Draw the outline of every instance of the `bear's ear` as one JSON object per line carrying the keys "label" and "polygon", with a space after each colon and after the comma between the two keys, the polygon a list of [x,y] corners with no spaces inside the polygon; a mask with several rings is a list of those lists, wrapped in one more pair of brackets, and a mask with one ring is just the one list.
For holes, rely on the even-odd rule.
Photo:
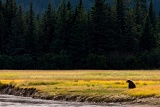
{"label": "bear's ear", "polygon": [[129,80],[125,81],[128,83],[131,81]]}

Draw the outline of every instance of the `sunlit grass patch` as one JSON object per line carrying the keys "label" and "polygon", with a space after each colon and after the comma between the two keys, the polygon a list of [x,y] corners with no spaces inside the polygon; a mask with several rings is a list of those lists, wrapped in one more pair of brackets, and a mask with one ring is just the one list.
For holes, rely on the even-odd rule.
{"label": "sunlit grass patch", "polygon": [[29,85],[55,85],[60,83],[58,82],[45,82],[41,81],[43,82],[31,82],[27,84]]}
{"label": "sunlit grass patch", "polygon": [[125,93],[131,96],[136,97],[160,97],[160,93],[159,88],[160,90],[160,85],[150,85],[152,86],[147,86],[139,88],[138,88],[131,90],[126,91]]}
{"label": "sunlit grass patch", "polygon": [[[150,71],[145,71],[141,70],[137,71],[126,71],[124,70],[120,71],[116,71],[108,70],[110,71],[101,70],[95,71],[97,70],[72,70],[64,71],[66,70],[58,71],[51,71],[39,70],[41,71],[33,70],[27,70],[23,71],[19,70],[17,71],[7,70],[4,70],[0,71],[0,82],[3,83],[15,85],[16,87],[29,88],[35,88],[41,92],[46,93],[49,95],[68,95],[73,94],[71,95],[92,96],[118,96],[127,95],[135,97],[139,97],[156,96],[160,97],[160,93],[157,88],[160,88],[160,71],[156,70]],[[128,85],[125,81],[129,79],[133,80],[136,85],[137,89],[130,90],[128,89]]]}
{"label": "sunlit grass patch", "polygon": [[149,80],[151,81],[137,81],[135,82],[137,86],[137,88],[124,91],[124,93],[130,96],[135,97],[160,97],[160,91],[158,90],[160,87],[160,81],[153,81]]}
{"label": "sunlit grass patch", "polygon": [[124,87],[127,88],[126,84],[125,84],[121,81],[119,81],[118,85],[116,81],[109,81],[91,80],[90,81],[80,80],[76,81],[72,80],[52,80],[52,82],[38,82],[34,81],[27,83],[28,82],[23,82],[19,85],[22,87],[32,87],[37,88],[37,89],[42,91],[43,92],[51,94],[49,95],[62,94],[66,94],[83,95],[112,95],[116,93],[122,92],[124,89]]}

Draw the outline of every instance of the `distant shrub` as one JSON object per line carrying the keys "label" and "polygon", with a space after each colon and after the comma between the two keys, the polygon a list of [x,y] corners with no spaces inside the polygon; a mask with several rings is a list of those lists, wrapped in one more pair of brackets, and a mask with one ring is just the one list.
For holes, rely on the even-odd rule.
{"label": "distant shrub", "polygon": [[14,60],[12,56],[2,55],[0,55],[0,69],[12,69],[14,65]]}
{"label": "distant shrub", "polygon": [[32,56],[29,54],[25,54],[20,56],[15,56],[13,57],[14,61],[14,64],[13,69],[35,69],[36,65],[36,63]]}
{"label": "distant shrub", "polygon": [[62,51],[58,54],[46,54],[42,56],[38,57],[37,63],[38,69],[45,69],[43,70],[52,69],[70,69],[71,67],[71,63],[69,55],[66,53],[68,52]]}
{"label": "distant shrub", "polygon": [[126,65],[125,60],[125,56],[123,56],[117,53],[111,53],[113,54],[109,54],[107,57],[107,64],[109,67],[109,69],[119,69],[117,70],[122,69],[126,69],[126,67],[125,63]]}
{"label": "distant shrub", "polygon": [[88,54],[87,61],[87,68],[90,69],[106,69],[107,67],[107,62],[106,64],[107,59],[106,56],[103,55],[91,54],[89,56]]}
{"label": "distant shrub", "polygon": [[151,51],[146,51],[140,54],[139,58],[138,56],[138,61],[140,62],[137,62],[141,65],[140,68],[143,69],[158,69],[160,66],[160,50],[155,50],[153,51],[149,52]]}

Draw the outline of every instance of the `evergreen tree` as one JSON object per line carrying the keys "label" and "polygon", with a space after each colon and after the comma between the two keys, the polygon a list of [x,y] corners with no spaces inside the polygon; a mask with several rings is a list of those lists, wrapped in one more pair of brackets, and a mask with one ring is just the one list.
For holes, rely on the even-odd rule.
{"label": "evergreen tree", "polygon": [[55,17],[56,17],[54,13],[53,12],[51,3],[49,3],[48,6],[48,10],[46,11],[45,12],[43,16],[43,17],[42,21],[43,19],[42,26],[42,35],[40,43],[42,44],[42,49],[44,53],[48,53],[51,45],[52,41],[55,40],[55,25],[56,27],[55,23],[56,25],[55,21]]}
{"label": "evergreen tree", "polygon": [[4,29],[5,23],[4,22],[3,9],[2,11],[3,6],[1,0],[0,1],[0,52],[3,53],[4,42],[3,44],[4,40]]}
{"label": "evergreen tree", "polygon": [[135,32],[134,32],[136,39],[137,37],[137,42],[139,42],[141,37],[144,25],[145,19],[146,19],[147,11],[147,5],[146,0],[135,0],[134,9],[134,20],[135,26],[134,24],[135,30]]}
{"label": "evergreen tree", "polygon": [[138,32],[136,28],[137,27],[135,22],[134,21],[134,14],[132,10],[130,9],[128,9],[126,13],[126,18],[127,16],[126,21],[126,25],[125,32],[126,34],[124,35],[126,35],[124,40],[125,42],[125,49],[126,53],[133,54],[137,52],[138,52],[138,47],[139,37],[137,33]]}
{"label": "evergreen tree", "polygon": [[23,47],[24,39],[24,26],[23,13],[22,8],[20,5],[19,7],[15,17],[13,18],[11,28],[12,26],[12,32],[10,36],[9,37],[9,42],[7,48],[8,51],[6,52],[12,55],[19,55],[24,53],[24,45]]}
{"label": "evergreen tree", "polygon": [[85,18],[84,13],[84,9],[82,0],[79,0],[79,4],[77,9],[78,13],[77,16],[78,14],[77,19],[79,21],[80,21],[84,20],[84,16]]}
{"label": "evergreen tree", "polygon": [[134,12],[135,16],[134,14],[135,18],[135,21],[137,25],[143,26],[147,13],[147,5],[146,0],[135,0],[134,8]]}
{"label": "evergreen tree", "polygon": [[24,41],[25,51],[26,49],[27,53],[34,54],[36,53],[36,44],[34,43],[36,43],[35,39],[36,41],[35,32],[35,20],[34,22],[35,19],[33,10],[32,6],[32,2],[30,5],[30,9],[29,12],[26,13],[26,26],[25,39],[25,43]]}
{"label": "evergreen tree", "polygon": [[86,38],[87,45],[86,43],[87,47],[86,50],[87,48],[87,54],[91,54],[92,52],[92,48],[91,50],[92,45],[91,40],[92,34],[91,36],[92,32],[92,28],[91,19],[91,14],[89,10],[86,17],[86,28],[87,34],[86,32],[87,40]]}
{"label": "evergreen tree", "polygon": [[125,37],[126,39],[125,35],[126,37],[125,32],[125,28],[126,24],[125,21],[126,15],[125,17],[126,12],[125,14],[125,9],[124,0],[117,0],[116,5],[116,26],[117,32],[116,33],[116,37],[117,51],[124,52],[125,50]]}
{"label": "evergreen tree", "polygon": [[2,12],[3,6],[2,1],[0,0],[0,12]]}
{"label": "evergreen tree", "polygon": [[140,39],[140,49],[143,51],[150,51],[156,47],[156,39],[153,27],[152,26],[149,15],[147,15],[145,23],[144,28],[142,32],[142,35]]}
{"label": "evergreen tree", "polygon": [[135,20],[136,24],[140,25],[141,21],[140,14],[141,16],[140,9],[140,1],[139,0],[135,0],[134,10]]}
{"label": "evergreen tree", "polygon": [[104,44],[106,42],[104,49],[105,47],[105,53],[111,53],[117,51],[115,50],[116,48],[116,40],[115,36],[116,34],[115,29],[116,31],[115,26],[116,26],[115,22],[115,18],[114,13],[112,9],[109,4],[106,5],[107,9],[106,11],[107,11],[106,26],[106,31],[105,29],[106,37],[104,39]]}
{"label": "evergreen tree", "polygon": [[159,47],[160,43],[160,11],[157,18],[156,28],[157,34],[157,44]]}
{"label": "evergreen tree", "polygon": [[147,14],[147,1],[145,0],[140,0],[140,7],[141,17],[141,21],[144,22],[146,18]]}
{"label": "evergreen tree", "polygon": [[42,43],[45,41],[41,39],[44,39],[42,38],[43,34],[42,27],[42,18],[40,14],[37,14],[36,18],[35,19],[35,27],[36,39],[37,53],[37,54],[41,55],[43,52],[43,48],[42,50],[43,46],[42,48]]}
{"label": "evergreen tree", "polygon": [[98,54],[106,54],[104,53],[113,51],[114,47],[115,47],[114,44],[115,43],[114,38],[113,27],[114,23],[113,22],[112,16],[111,12],[112,14],[111,8],[107,5],[105,4],[105,0],[95,0],[95,3],[93,8],[92,9],[91,13],[92,33],[91,32],[92,37],[91,42],[92,40],[92,52]]}
{"label": "evergreen tree", "polygon": [[56,34],[55,38],[52,42],[51,48],[50,50],[55,53],[58,54],[60,53],[58,52],[64,51],[68,51],[69,49],[69,39],[73,30],[72,31],[73,25],[73,14],[70,2],[69,0],[66,5],[65,0],[61,0],[60,7],[59,5],[58,11],[56,15],[57,19],[56,17]]}
{"label": "evergreen tree", "polygon": [[86,56],[87,52],[86,47],[86,37],[87,39],[86,34],[86,18],[85,14],[82,0],[79,0],[79,2],[78,6],[75,10],[73,21],[72,31],[71,36],[69,39],[69,52],[71,56],[73,65],[76,68],[84,68],[84,63]]}
{"label": "evergreen tree", "polygon": [[72,9],[70,0],[67,2],[67,10],[71,11],[71,9]]}
{"label": "evergreen tree", "polygon": [[64,39],[65,39],[64,42],[64,49],[68,51],[69,51],[69,43],[70,43],[69,39],[70,39],[73,32],[74,23],[73,20],[73,12],[70,1],[67,2],[66,13],[66,28],[64,29],[66,29],[65,33],[66,35]]}
{"label": "evergreen tree", "polygon": [[104,47],[101,46],[104,46],[104,43],[102,42],[105,38],[105,32],[103,32],[107,29],[106,27],[107,23],[106,25],[106,18],[107,18],[105,1],[103,0],[95,0],[95,3],[93,8],[92,9],[91,14],[92,32],[91,36],[92,34],[91,40],[92,44],[91,42],[92,46],[91,44],[92,52],[95,53],[100,54],[104,54]]}
{"label": "evergreen tree", "polygon": [[156,15],[154,9],[152,0],[150,0],[149,11],[148,10],[149,14],[148,12],[150,19],[151,23],[154,29],[155,29],[156,23]]}
{"label": "evergreen tree", "polygon": [[60,51],[65,50],[65,46],[64,44],[65,40],[64,37],[65,39],[67,35],[66,34],[67,27],[66,18],[66,11],[67,11],[66,7],[65,0],[61,0],[60,6],[59,6],[57,14],[57,16],[56,20],[57,18],[56,23],[56,39],[52,41],[52,45],[51,49],[54,53],[58,54]]}
{"label": "evergreen tree", "polygon": [[156,29],[159,34],[160,32],[160,11],[157,18]]}
{"label": "evergreen tree", "polygon": [[4,21],[5,23],[4,30],[5,36],[3,38],[3,47],[5,52],[9,51],[7,49],[6,51],[6,46],[8,46],[9,40],[9,36],[11,35],[12,31],[12,25],[11,27],[12,23],[12,20],[15,16],[16,15],[17,7],[15,1],[16,0],[6,0],[6,2],[4,8],[4,15],[3,13],[4,17]]}

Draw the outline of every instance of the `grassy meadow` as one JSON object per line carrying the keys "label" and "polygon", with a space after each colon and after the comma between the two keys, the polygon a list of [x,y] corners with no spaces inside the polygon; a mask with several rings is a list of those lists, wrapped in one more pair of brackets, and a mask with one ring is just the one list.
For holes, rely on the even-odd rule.
{"label": "grassy meadow", "polygon": [[[49,96],[64,95],[70,95],[77,96],[75,95],[84,96],[101,96],[101,98],[111,97],[115,96],[120,97],[126,96],[131,97],[160,97],[160,71],[158,70],[153,70],[149,71],[143,70],[131,71],[127,71],[123,70],[117,71],[107,70],[109,71],[101,70],[71,70],[65,71],[62,70],[58,71],[34,70],[1,70],[0,73],[0,82],[3,83],[15,85],[16,87],[29,88],[34,88],[38,89],[41,93],[44,93]],[[127,79],[133,80],[137,87],[136,89],[130,89],[132,90],[127,89],[128,85],[126,82]]]}

